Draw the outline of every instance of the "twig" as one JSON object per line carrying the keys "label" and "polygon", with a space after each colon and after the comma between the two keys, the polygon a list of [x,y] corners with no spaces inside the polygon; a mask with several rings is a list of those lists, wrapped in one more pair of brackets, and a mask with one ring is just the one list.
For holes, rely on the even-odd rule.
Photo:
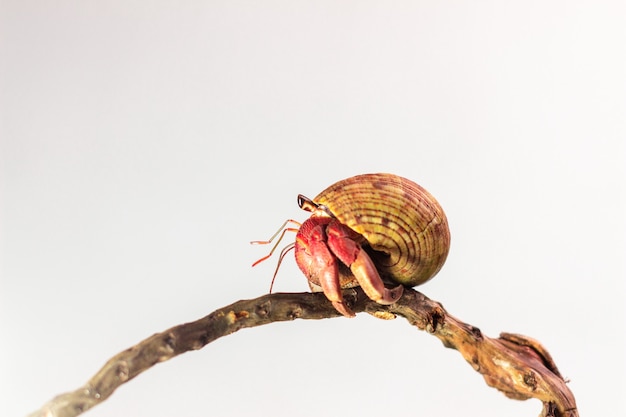
{"label": "twig", "polygon": [[[393,318],[397,315],[403,316],[409,323],[438,337],[446,347],[458,350],[470,365],[483,375],[487,384],[503,392],[511,398],[522,400],[536,398],[544,403],[540,417],[578,417],[574,396],[568,388],[548,352],[535,340],[519,335],[504,333],[495,339],[484,336],[478,328],[464,323],[447,313],[440,303],[431,300],[413,289],[405,289],[404,294],[398,302],[389,306],[380,305],[368,299],[359,288],[345,291],[344,297],[355,312],[367,312],[381,318]],[[244,328],[254,327],[275,322],[302,319],[320,319],[340,316],[321,293],[277,293],[265,295],[251,300],[242,300],[220,309],[197,321],[179,325],[152,336],[113,357],[82,387],[74,391],[59,395],[29,416],[74,417],[105,401],[118,387],[156,364],[188,351],[200,349],[210,342]]]}

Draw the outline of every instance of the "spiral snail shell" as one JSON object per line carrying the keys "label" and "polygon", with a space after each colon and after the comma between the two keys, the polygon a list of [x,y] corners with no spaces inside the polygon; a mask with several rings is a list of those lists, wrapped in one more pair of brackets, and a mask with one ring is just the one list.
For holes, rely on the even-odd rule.
{"label": "spiral snail shell", "polygon": [[326,207],[338,221],[362,236],[373,251],[369,251],[381,276],[406,286],[417,286],[427,281],[436,275],[442,267],[447,257],[450,246],[450,234],[447,219],[443,210],[435,198],[421,186],[408,179],[393,174],[377,173],[359,175],[342,180],[331,185],[314,198],[314,202]]}

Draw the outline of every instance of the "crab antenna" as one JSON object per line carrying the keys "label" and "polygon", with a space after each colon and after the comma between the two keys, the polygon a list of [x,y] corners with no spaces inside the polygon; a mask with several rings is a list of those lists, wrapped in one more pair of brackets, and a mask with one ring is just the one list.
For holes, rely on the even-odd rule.
{"label": "crab antenna", "polygon": [[274,282],[281,264],[284,258],[289,251],[295,248],[295,243],[290,243],[290,244],[284,247],[281,251],[277,265],[273,276],[272,279],[269,291],[270,295],[272,293]]}
{"label": "crab antenna", "polygon": [[[259,259],[252,264],[253,267],[267,259],[271,257],[283,238],[286,232],[297,232],[302,224],[292,219],[287,219],[270,239],[265,241],[251,241],[250,244],[269,244],[280,234],[279,238],[272,248],[269,254]],[[290,228],[286,227],[288,223],[292,223],[298,226],[298,228]]]}

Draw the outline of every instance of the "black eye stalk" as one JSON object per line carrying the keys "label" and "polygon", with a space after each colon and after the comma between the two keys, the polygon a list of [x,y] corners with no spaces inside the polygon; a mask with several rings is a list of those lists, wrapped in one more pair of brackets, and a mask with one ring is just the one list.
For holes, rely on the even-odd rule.
{"label": "black eye stalk", "polygon": [[322,204],[315,203],[314,201],[307,197],[299,193],[298,198],[298,206],[302,209],[306,211],[311,212],[318,210],[320,210],[327,214],[330,218],[335,218],[335,216],[328,207]]}

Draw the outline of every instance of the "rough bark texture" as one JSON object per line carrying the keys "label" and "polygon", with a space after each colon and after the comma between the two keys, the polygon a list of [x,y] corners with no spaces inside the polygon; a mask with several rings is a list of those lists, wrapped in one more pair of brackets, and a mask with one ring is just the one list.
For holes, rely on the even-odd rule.
{"label": "rough bark texture", "polygon": [[[482,334],[478,328],[464,323],[447,313],[440,303],[431,300],[413,289],[405,289],[404,294],[398,302],[389,306],[380,305],[368,299],[360,288],[345,291],[344,296],[354,312],[367,312],[381,318],[393,318],[397,315],[404,317],[410,324],[439,338],[446,347],[457,349],[470,365],[483,376],[487,384],[501,391],[509,397],[520,400],[536,398],[544,403],[540,417],[577,417],[578,413],[574,397],[547,351],[537,341],[521,335],[502,333],[499,338],[490,338]],[[29,416],[65,417],[76,416],[107,399],[118,387],[154,365],[191,350],[196,350],[217,339],[242,329],[277,322],[298,319],[320,319],[338,317],[338,313],[321,293],[276,293],[262,296],[252,300],[242,300],[220,309],[196,321],[176,326],[148,338],[112,358],[82,387],[54,398]]]}

